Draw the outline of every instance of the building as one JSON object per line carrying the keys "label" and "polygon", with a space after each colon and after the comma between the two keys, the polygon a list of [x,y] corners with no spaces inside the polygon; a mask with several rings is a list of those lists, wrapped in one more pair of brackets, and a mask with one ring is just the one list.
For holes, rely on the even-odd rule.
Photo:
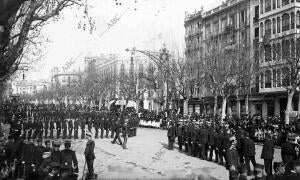
{"label": "building", "polygon": [[84,73],[76,71],[70,72],[57,73],[53,72],[55,71],[53,68],[52,73],[53,73],[51,79],[51,83],[52,87],[64,87],[62,86],[69,87],[78,85],[82,82],[82,78],[83,74]]}
{"label": "building", "polygon": [[[272,116],[279,116],[284,117],[284,115],[287,103],[287,91],[285,87],[289,85],[291,80],[289,74],[291,71],[287,65],[288,59],[294,57],[299,58],[300,38],[300,0],[257,0],[256,9],[255,13],[258,18],[258,22],[254,30],[255,34],[255,38],[258,43],[257,50],[256,52],[260,54],[259,59],[259,67],[261,73],[259,79],[259,93],[264,96],[256,106],[256,109],[260,110],[263,117]],[[298,108],[297,104],[298,102],[298,98],[294,97],[292,107],[296,111]]]}
{"label": "building", "polygon": [[48,83],[46,82],[38,82],[23,80],[19,80],[21,81],[13,81],[11,84],[11,88],[12,94],[10,95],[33,95],[43,90],[48,88]]}
{"label": "building", "polygon": [[[221,5],[207,12],[200,11],[186,17],[185,21],[186,35],[186,51],[185,53],[187,61],[195,64],[195,62],[200,61],[206,56],[214,50],[218,51],[243,48],[251,48],[252,44],[250,40],[251,39],[252,17],[250,12],[251,10],[251,1],[247,0],[228,0]],[[204,86],[200,87],[195,86],[195,90],[189,103],[189,112],[206,113],[212,114],[213,104],[213,95]],[[244,100],[242,99],[230,99],[228,109],[233,114],[238,114],[240,115]],[[199,68],[201,67],[197,66],[195,67]],[[201,71],[196,69],[195,71]]]}
{"label": "building", "polygon": [[[200,11],[186,17],[185,23],[186,33],[186,57],[188,62],[192,62],[205,57],[206,53],[213,47],[217,46],[221,49],[231,48],[235,46],[241,46],[249,47],[249,56],[252,61],[257,64],[260,73],[254,81],[248,105],[250,115],[258,114],[265,118],[269,116],[277,116],[284,117],[287,101],[286,87],[290,82],[290,75],[291,69],[288,68],[286,59],[295,57],[299,53],[300,43],[299,33],[300,33],[300,0],[228,0],[221,5],[207,12]],[[194,95],[192,100],[189,104],[189,111],[203,113],[212,108],[211,96],[205,89],[201,89],[202,94]],[[244,114],[246,110],[245,96],[240,93],[238,98],[230,98],[227,107],[227,112],[238,115]],[[293,109],[298,110],[297,104],[298,98],[293,98]]]}

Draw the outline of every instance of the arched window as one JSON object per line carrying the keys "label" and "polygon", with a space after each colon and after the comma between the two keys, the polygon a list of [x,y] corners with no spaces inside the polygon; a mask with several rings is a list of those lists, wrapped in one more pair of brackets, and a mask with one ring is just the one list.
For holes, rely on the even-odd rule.
{"label": "arched window", "polygon": [[281,31],[281,26],[280,23],[281,25],[280,17],[277,17],[277,33],[280,33]]}
{"label": "arched window", "polygon": [[273,44],[272,47],[272,55],[273,53],[272,57],[273,61],[277,61],[277,49],[276,44]]}
{"label": "arched window", "polygon": [[279,43],[281,42],[277,43],[277,48],[276,49],[277,55],[277,59],[280,60],[281,60],[282,56],[281,51],[281,43]]}
{"label": "arched window", "polygon": [[260,6],[261,14],[263,14],[264,8],[264,4],[263,0],[260,0]]}
{"label": "arched window", "polygon": [[271,51],[271,45],[269,44],[264,46],[265,48],[265,62],[268,62],[272,60],[271,54],[272,56]]}
{"label": "arched window", "polygon": [[289,86],[290,84],[290,69],[286,67],[282,69],[282,85],[285,86]]}
{"label": "arched window", "polygon": [[297,29],[300,29],[300,11],[297,11],[296,19],[296,23]]}
{"label": "arched window", "polygon": [[282,16],[282,32],[289,30],[290,26],[290,15],[286,13]]}
{"label": "arched window", "polygon": [[280,8],[280,0],[277,0],[277,8]]}
{"label": "arched window", "polygon": [[265,0],[265,12],[267,12],[271,11],[271,0]]}
{"label": "arched window", "polygon": [[291,29],[294,29],[295,27],[295,14],[293,11],[291,14]]}
{"label": "arched window", "polygon": [[264,35],[263,31],[264,33],[264,26],[262,22],[260,24],[260,36],[262,39]]}
{"label": "arched window", "polygon": [[272,82],[272,78],[270,69],[269,71],[268,69],[265,73],[265,88],[271,88]]}
{"label": "arched window", "polygon": [[273,20],[272,25],[272,29],[274,30],[272,30],[274,35],[275,33],[276,35],[276,19],[274,17],[273,19],[272,22]]}
{"label": "arched window", "polygon": [[265,34],[271,34],[271,20],[269,19],[265,21]]}

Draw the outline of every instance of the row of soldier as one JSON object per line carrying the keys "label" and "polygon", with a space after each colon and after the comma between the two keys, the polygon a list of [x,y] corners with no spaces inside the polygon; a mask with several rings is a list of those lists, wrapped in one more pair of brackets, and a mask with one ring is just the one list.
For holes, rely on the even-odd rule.
{"label": "row of soldier", "polygon": [[[35,139],[45,137],[43,138],[58,139],[72,139],[70,138],[78,139],[81,133],[81,139],[85,139],[85,132],[94,130],[95,134],[95,138],[108,138],[110,133],[111,138],[115,137],[114,136],[114,130],[116,127],[124,124],[124,120],[116,114],[108,112],[87,112],[85,113],[76,113],[76,115],[71,116],[66,114],[58,113],[60,115],[51,114],[41,114],[37,113],[32,116],[32,118],[21,117],[17,115],[12,115],[11,130],[18,136],[24,136],[24,138],[31,138]],[[128,124],[129,129],[135,130],[139,124],[139,120],[136,114],[132,114]]]}
{"label": "row of soldier", "polygon": [[[204,160],[214,161],[222,165],[225,165],[228,170],[232,170],[232,166],[236,172],[242,164],[247,177],[251,175],[252,172],[250,166],[250,161],[254,167],[260,167],[260,165],[256,163],[255,154],[256,156],[256,148],[254,140],[251,137],[250,132],[240,126],[234,126],[230,125],[226,122],[220,123],[218,121],[213,123],[207,119],[196,120],[194,119],[187,119],[179,121],[170,121],[167,134],[169,143],[169,149],[172,150],[177,137],[178,141],[179,151],[184,151],[190,156],[198,157]],[[300,153],[299,151],[300,145],[299,141],[295,141],[295,138],[290,137],[299,137],[300,133],[300,119],[295,125],[298,135],[289,134],[282,147],[282,155],[283,165],[300,163]],[[264,159],[264,163],[265,167],[262,167],[262,173],[264,168],[267,174],[267,179],[272,179],[273,175],[272,170],[272,165],[274,157],[274,139],[272,134],[268,133],[264,142],[261,158]],[[286,175],[291,175],[292,169],[292,165],[289,165],[285,170]]]}

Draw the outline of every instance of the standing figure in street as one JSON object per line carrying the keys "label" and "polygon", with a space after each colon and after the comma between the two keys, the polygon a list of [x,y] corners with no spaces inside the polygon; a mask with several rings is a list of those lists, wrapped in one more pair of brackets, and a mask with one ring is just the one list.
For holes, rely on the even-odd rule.
{"label": "standing figure in street", "polygon": [[127,149],[127,145],[126,147],[128,136],[128,121],[129,121],[128,117],[125,117],[125,121],[123,126],[122,133],[124,139],[123,142],[123,149]]}
{"label": "standing figure in street", "polygon": [[95,157],[94,150],[95,146],[95,142],[92,139],[92,134],[91,132],[87,132],[86,135],[87,139],[88,139],[84,153],[86,161],[86,162],[88,169],[88,174],[86,178],[87,179],[92,179],[96,177],[96,174],[94,174],[94,170],[93,165]]}
{"label": "standing figure in street", "polygon": [[61,176],[63,180],[66,179],[66,180],[70,179],[75,180],[77,179],[77,175],[75,175],[79,172],[78,169],[78,163],[75,151],[74,151],[70,149],[71,145],[71,141],[69,140],[67,140],[64,145],[65,145],[65,149],[61,151],[62,157],[61,172]]}
{"label": "standing figure in street", "polygon": [[54,120],[52,119],[50,119],[50,139],[53,139],[53,135],[55,127],[54,122]]}
{"label": "standing figure in street", "polygon": [[78,135],[79,123],[78,117],[76,117],[74,121],[74,139],[78,139]]}
{"label": "standing figure in street", "polygon": [[73,121],[70,119],[68,122],[69,138],[70,140],[72,138],[73,126]]}
{"label": "standing figure in street", "polygon": [[61,121],[59,117],[56,121],[56,127],[57,135],[57,139],[59,139],[61,134]]}
{"label": "standing figure in street", "polygon": [[121,124],[121,120],[119,117],[118,120],[116,123],[114,131],[115,131],[115,136],[112,142],[114,145],[117,140],[118,140],[120,145],[122,145],[122,142],[120,136],[121,130],[121,126],[120,122]]}
{"label": "standing figure in street", "polygon": [[82,116],[81,118],[80,124],[81,130],[81,139],[84,139],[85,137],[85,127],[86,123],[84,118]]}
{"label": "standing figure in street", "polygon": [[167,135],[168,137],[168,146],[169,150],[173,150],[173,146],[175,141],[176,136],[175,134],[176,128],[175,130],[176,126],[175,128],[173,121],[171,121],[169,126],[168,129]]}
{"label": "standing figure in street", "polygon": [[61,121],[62,119],[62,123],[63,135],[63,139],[66,139],[67,137],[67,120],[62,118]]}
{"label": "standing figure in street", "polygon": [[178,131],[177,129],[178,141],[179,151],[182,151],[183,139],[183,134],[184,128],[181,121],[180,123],[179,121],[178,127],[177,125]]}
{"label": "standing figure in street", "polygon": [[264,159],[264,163],[265,169],[267,176],[266,180],[267,179],[268,180],[272,179],[272,164],[274,153],[274,143],[271,138],[271,136],[268,132],[265,136],[266,139],[265,140],[262,151],[261,158]]}
{"label": "standing figure in street", "polygon": [[253,140],[251,139],[250,138],[248,133],[246,131],[245,136],[245,137],[242,149],[243,154],[245,158],[245,164],[246,162],[248,176],[252,176],[251,175],[250,160],[251,161],[254,168],[256,166],[255,153],[255,144]]}

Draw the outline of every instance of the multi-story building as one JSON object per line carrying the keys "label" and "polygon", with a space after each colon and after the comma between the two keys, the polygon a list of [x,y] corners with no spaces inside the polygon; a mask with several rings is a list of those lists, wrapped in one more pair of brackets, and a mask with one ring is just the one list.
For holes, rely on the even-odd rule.
{"label": "multi-story building", "polygon": [[[246,48],[250,48],[252,45],[251,40],[251,14],[250,12],[251,8],[249,0],[228,0],[221,5],[209,11],[205,12],[201,11],[196,13],[197,14],[187,16],[185,21],[186,33],[186,56],[187,62],[194,62],[201,61],[206,56],[213,51],[217,53],[224,50]],[[202,113],[205,111],[210,114],[213,106],[212,94],[204,87],[196,87],[193,96],[194,97],[189,104],[189,112],[195,112]],[[233,113],[240,113],[242,99],[235,99],[228,103],[234,107]],[[198,97],[206,97],[201,99]]]}
{"label": "multi-story building", "polygon": [[73,71],[74,72],[57,73],[53,74],[51,78],[51,84],[53,87],[57,87],[59,86],[64,87],[62,86],[69,87],[79,85],[82,81],[83,72],[79,72]]}
{"label": "multi-story building", "polygon": [[[284,112],[287,104],[286,87],[291,82],[288,75],[290,71],[285,60],[298,54],[298,50],[300,46],[300,0],[228,0],[220,6],[206,12],[195,13],[194,15],[189,15],[185,21],[186,33],[186,55],[187,61],[201,60],[212,47],[217,47],[220,49],[232,48],[238,46],[249,47],[249,59],[258,64],[259,74],[254,81],[254,89],[251,93],[249,109],[251,115],[260,114],[264,118],[271,116],[279,116],[284,117]],[[242,114],[245,108],[245,102],[242,95],[239,98],[231,99],[228,105],[234,114]],[[204,108],[206,106],[213,103],[209,100],[205,106],[205,100],[200,103],[196,102],[196,106],[203,105],[203,109],[212,109],[208,107]],[[197,110],[203,112],[201,108],[195,108],[195,105],[191,104],[190,111]],[[208,95],[203,88],[201,91],[204,92],[202,100],[207,98]],[[293,103],[294,109],[297,109],[296,103]]]}
{"label": "multi-story building", "polygon": [[[256,14],[258,17],[258,24],[254,31],[258,42],[259,64],[260,71],[261,73],[259,79],[259,93],[264,95],[259,105],[255,108],[259,109],[264,117],[271,116],[275,116],[273,115],[284,117],[287,101],[286,88],[284,88],[290,84],[290,76],[288,75],[291,71],[287,65],[287,60],[296,56],[299,56],[300,38],[300,0],[257,0],[256,10],[257,8]],[[296,102],[295,100],[293,104],[293,109],[297,109]]]}
{"label": "multi-story building", "polygon": [[38,82],[23,80],[19,80],[21,81],[13,81],[11,84],[11,95],[33,95],[39,92],[40,91],[48,88],[48,83],[44,82]]}

